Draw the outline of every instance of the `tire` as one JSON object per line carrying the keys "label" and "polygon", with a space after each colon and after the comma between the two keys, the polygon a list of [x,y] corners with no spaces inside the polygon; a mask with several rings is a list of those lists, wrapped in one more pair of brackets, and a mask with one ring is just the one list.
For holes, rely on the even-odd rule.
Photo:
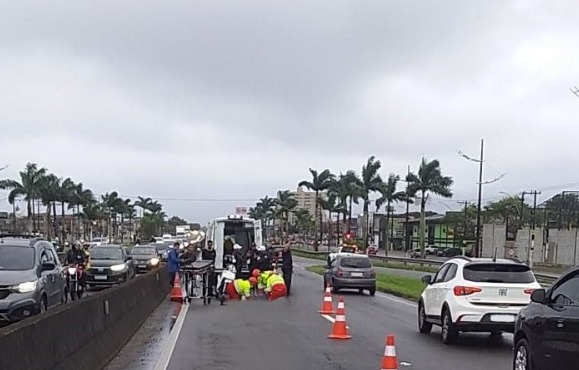
{"label": "tire", "polygon": [[332,292],[333,294],[337,294],[339,292],[339,288],[334,285],[333,287],[332,285]]}
{"label": "tire", "polygon": [[77,294],[76,290],[71,290],[70,293],[71,300],[74,301],[77,299]]}
{"label": "tire", "polygon": [[369,292],[370,296],[375,296],[376,290],[375,288],[371,288],[373,289],[369,289]]}
{"label": "tire", "polygon": [[360,289],[362,288],[358,289],[359,294],[363,295],[364,293],[364,289]]}
{"label": "tire", "polygon": [[532,359],[530,356],[530,351],[528,343],[525,338],[521,338],[516,342],[513,358],[513,370],[532,370],[535,368],[532,364]]}
{"label": "tire", "polygon": [[324,276],[323,287],[324,292],[326,291],[328,284],[327,285],[327,281]]}
{"label": "tire", "polygon": [[455,325],[452,321],[452,317],[449,309],[445,308],[443,311],[442,320],[442,342],[447,345],[453,344],[458,340],[459,333]]}
{"label": "tire", "polygon": [[48,301],[46,295],[43,294],[39,303],[38,309],[38,313],[41,314],[47,311],[48,309]]}
{"label": "tire", "polygon": [[433,324],[427,321],[427,320],[424,306],[423,301],[420,301],[418,305],[418,324],[419,332],[423,334],[428,334],[431,332]]}

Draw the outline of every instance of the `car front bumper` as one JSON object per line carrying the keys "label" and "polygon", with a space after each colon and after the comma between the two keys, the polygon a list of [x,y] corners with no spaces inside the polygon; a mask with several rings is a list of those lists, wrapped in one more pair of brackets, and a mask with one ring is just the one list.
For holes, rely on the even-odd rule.
{"label": "car front bumper", "polygon": [[15,322],[34,315],[38,310],[40,302],[40,293],[36,292],[24,293],[11,293],[5,298],[0,300],[0,321],[11,322]]}

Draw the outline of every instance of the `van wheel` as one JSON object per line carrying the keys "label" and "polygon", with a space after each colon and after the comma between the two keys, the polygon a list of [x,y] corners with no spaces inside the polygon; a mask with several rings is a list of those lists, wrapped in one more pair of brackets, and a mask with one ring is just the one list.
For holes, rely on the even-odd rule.
{"label": "van wheel", "polygon": [[42,314],[43,313],[47,311],[48,307],[47,299],[46,295],[43,295],[39,304],[38,311],[38,313]]}
{"label": "van wheel", "polygon": [[449,345],[454,344],[458,338],[459,333],[456,327],[452,321],[452,317],[450,312],[448,308],[445,308],[443,312],[442,319],[442,340],[444,344]]}

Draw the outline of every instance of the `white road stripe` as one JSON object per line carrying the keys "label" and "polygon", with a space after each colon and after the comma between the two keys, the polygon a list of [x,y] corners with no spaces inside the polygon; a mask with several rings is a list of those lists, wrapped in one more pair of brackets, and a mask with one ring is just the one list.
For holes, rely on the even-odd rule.
{"label": "white road stripe", "polygon": [[172,329],[170,335],[161,355],[159,358],[155,367],[155,370],[166,370],[169,364],[179,336],[180,332],[182,328],[189,309],[189,305],[183,304],[180,310],[180,312]]}
{"label": "white road stripe", "polygon": [[383,293],[377,293],[376,296],[380,298],[395,302],[409,306],[415,308],[417,308],[417,304],[413,302],[407,300]]}
{"label": "white road stripe", "polygon": [[[335,320],[332,316],[324,314],[325,315],[320,315],[329,321],[333,324],[335,321]],[[348,326],[345,327],[348,329],[350,329],[350,327]]]}

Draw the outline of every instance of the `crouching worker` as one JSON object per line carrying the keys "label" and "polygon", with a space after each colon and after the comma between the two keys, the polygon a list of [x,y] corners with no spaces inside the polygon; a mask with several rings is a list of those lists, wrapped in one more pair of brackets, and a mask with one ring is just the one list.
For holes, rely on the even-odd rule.
{"label": "crouching worker", "polygon": [[257,279],[253,277],[250,277],[249,280],[239,279],[234,280],[233,282],[228,284],[226,288],[226,293],[229,297],[229,299],[240,299],[243,301],[251,297],[251,288],[257,284]]}
{"label": "crouching worker", "polygon": [[269,301],[272,301],[282,297],[287,296],[287,289],[283,278],[275,273],[273,273],[267,278],[267,282],[265,290]]}

